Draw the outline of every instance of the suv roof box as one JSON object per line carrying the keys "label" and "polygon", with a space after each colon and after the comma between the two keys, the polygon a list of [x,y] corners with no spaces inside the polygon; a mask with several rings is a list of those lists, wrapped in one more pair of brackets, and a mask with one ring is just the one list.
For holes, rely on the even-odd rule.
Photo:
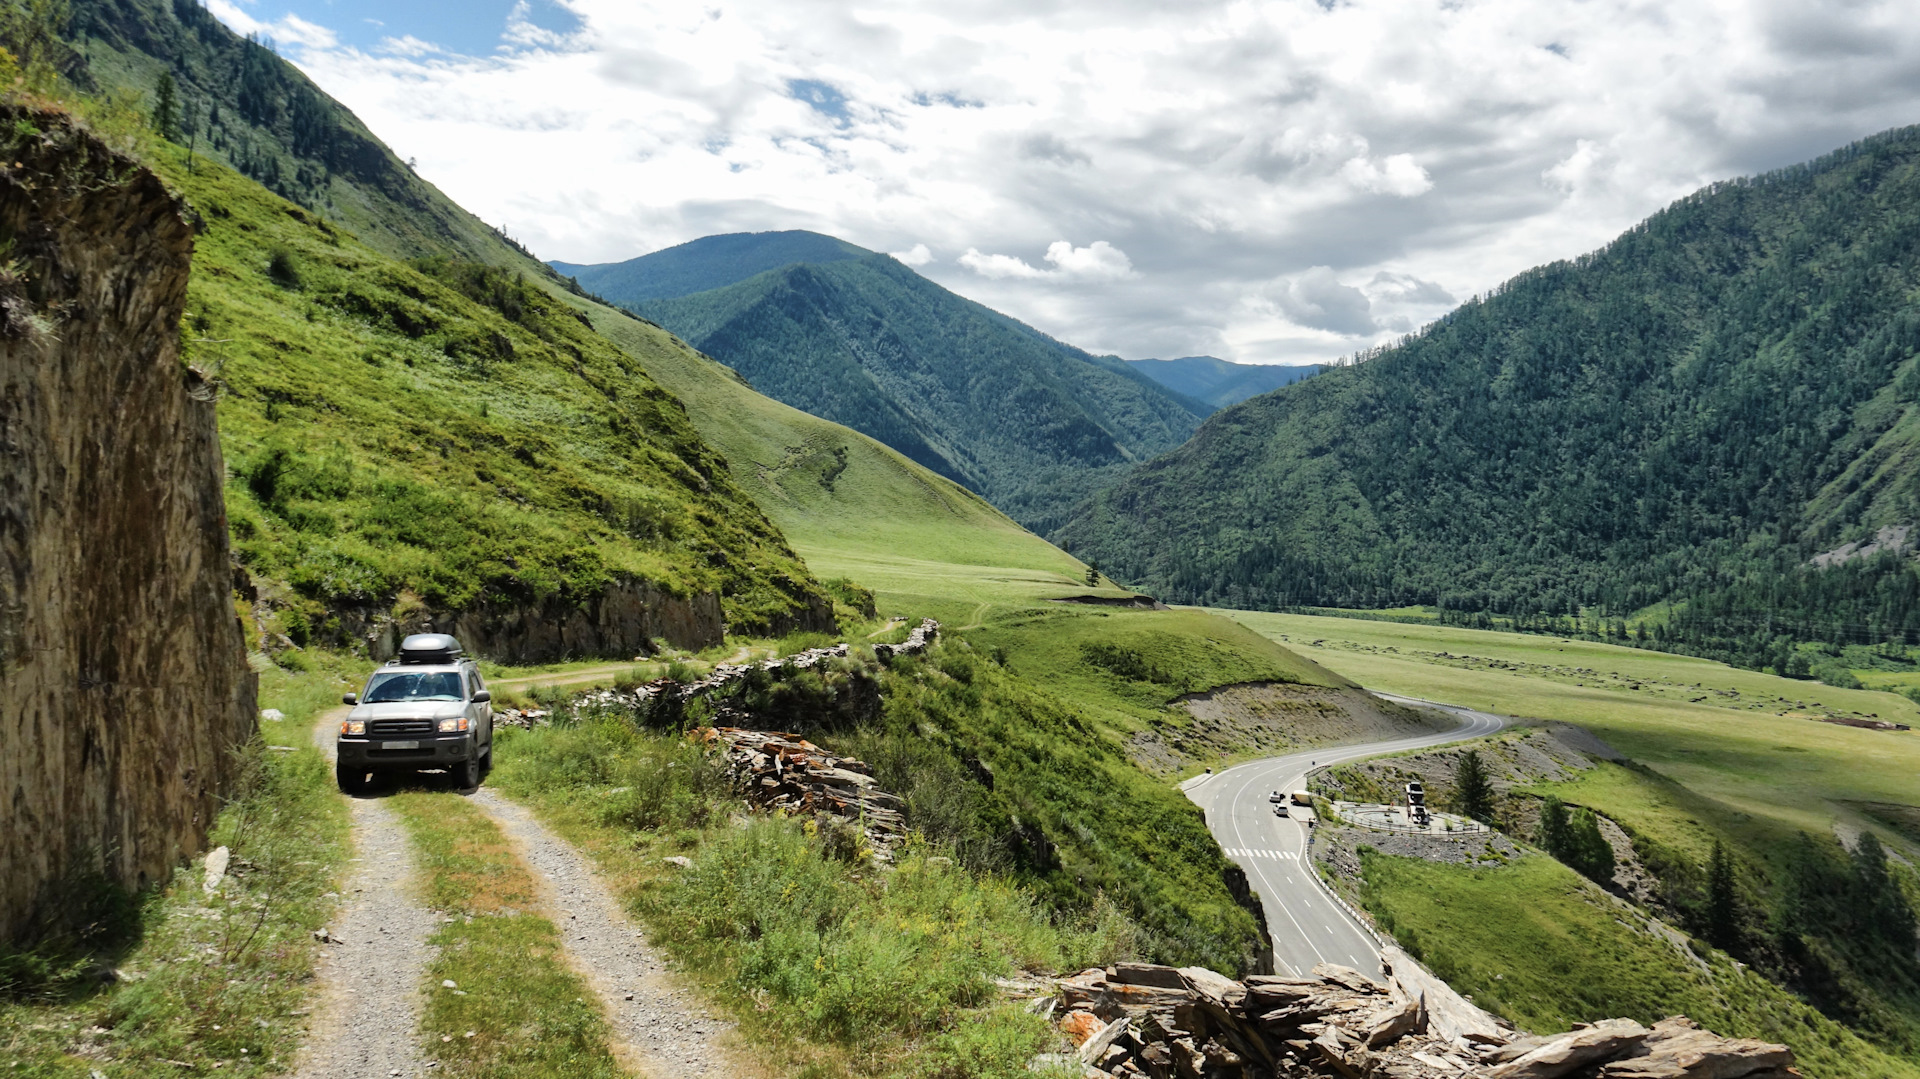
{"label": "suv roof box", "polygon": [[457,639],[448,634],[415,634],[407,636],[400,644],[398,659],[401,664],[445,664],[457,661],[464,651]]}

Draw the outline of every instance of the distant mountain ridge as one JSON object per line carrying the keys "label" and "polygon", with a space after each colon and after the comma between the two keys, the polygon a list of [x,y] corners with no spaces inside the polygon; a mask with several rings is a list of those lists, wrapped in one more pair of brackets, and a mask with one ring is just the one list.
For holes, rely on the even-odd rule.
{"label": "distant mountain ridge", "polygon": [[798,263],[817,264],[868,257],[874,253],[830,236],[802,230],[727,234],[705,237],[622,262],[607,264],[577,264],[555,261],[548,263],[560,273],[576,279],[583,289],[627,307],[654,300],[676,298],[733,284],[763,272]]}
{"label": "distant mountain ridge", "polygon": [[1125,361],[1131,366],[1176,392],[1219,409],[1299,381],[1323,370],[1323,365],[1277,365],[1243,364],[1207,356],[1192,356],[1169,360],[1149,359]]}
{"label": "distant mountain ridge", "polygon": [[[813,233],[783,232],[709,237],[611,267],[555,264],[587,288],[654,321],[741,373],[762,393],[814,415],[847,425],[977,492],[1020,523],[1043,534],[1062,521],[1070,508],[1135,465],[1184,441],[1212,407],[1178,394],[1118,358],[1092,355],[945,289],[887,256]],[[717,280],[724,285],[684,295],[636,300],[648,290],[668,292]]]}
{"label": "distant mountain ridge", "polygon": [[1663,210],[1596,253],[1532,270],[1446,316],[1406,344],[1219,412],[1181,449],[1146,465],[1086,506],[1055,537],[1076,554],[1168,599],[1240,607],[1437,605],[1456,611],[1538,618],[1629,615],[1658,602],[1679,605],[1661,629],[1707,654],[1757,666],[1772,661],[1783,639],[1920,640],[1920,578],[1891,552],[1823,571],[1800,568],[1816,553],[1920,518],[1920,144],[1920,127],[1869,138],[1810,164],[1708,188]]}

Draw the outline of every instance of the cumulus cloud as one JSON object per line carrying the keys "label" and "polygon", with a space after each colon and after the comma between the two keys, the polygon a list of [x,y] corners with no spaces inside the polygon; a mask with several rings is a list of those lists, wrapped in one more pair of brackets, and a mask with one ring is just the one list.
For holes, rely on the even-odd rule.
{"label": "cumulus cloud", "polygon": [[1372,305],[1367,295],[1359,288],[1341,283],[1330,266],[1316,266],[1289,280],[1276,283],[1270,295],[1279,312],[1298,326],[1350,336],[1368,335],[1379,328],[1372,316]]}
{"label": "cumulus cloud", "polygon": [[[581,262],[621,260],[710,233],[807,227],[881,251],[965,251],[963,257],[920,264],[933,279],[1086,348],[1135,356],[1209,353],[1252,361],[1323,362],[1382,341],[1535,264],[1591,250],[1675,198],[1713,180],[1784,166],[1920,117],[1920,27],[1907,0],[1814,5],[1757,0],[1651,5],[1642,0],[1382,0],[1144,3],[869,0],[737,0],[713,5],[651,0],[564,0],[566,33],[543,30],[524,4],[501,26],[502,49],[479,58],[417,40],[354,49],[328,30],[331,0],[210,0],[211,9],[240,31],[263,33],[454,198],[547,256]],[[1078,248],[1058,236],[1104,238]]]}
{"label": "cumulus cloud", "polygon": [[934,261],[934,257],[928,246],[924,243],[915,243],[912,247],[904,251],[895,251],[889,253],[894,259],[910,267],[919,267],[927,265]]}
{"label": "cumulus cloud", "polygon": [[956,262],[983,277],[993,279],[1116,281],[1135,276],[1131,261],[1125,253],[1106,241],[1096,241],[1086,247],[1076,247],[1069,241],[1062,240],[1051,243],[1043,257],[1054,269],[1038,268],[1017,257],[999,254],[984,254],[971,247]]}
{"label": "cumulus cloud", "polygon": [[1406,303],[1437,305],[1451,305],[1456,302],[1455,297],[1443,287],[1434,281],[1424,280],[1411,275],[1379,271],[1369,281],[1365,291],[1374,300],[1384,299]]}
{"label": "cumulus cloud", "polygon": [[329,28],[302,18],[296,14],[288,14],[276,20],[267,21],[254,18],[232,0],[208,0],[208,10],[230,27],[243,34],[257,34],[273,40],[277,45],[289,45],[324,50],[339,47],[338,35]]}
{"label": "cumulus cloud", "polygon": [[1353,157],[1342,166],[1339,176],[1362,192],[1408,197],[1422,195],[1433,188],[1433,182],[1427,171],[1416,163],[1411,154],[1402,153],[1389,156],[1376,162],[1365,157]]}

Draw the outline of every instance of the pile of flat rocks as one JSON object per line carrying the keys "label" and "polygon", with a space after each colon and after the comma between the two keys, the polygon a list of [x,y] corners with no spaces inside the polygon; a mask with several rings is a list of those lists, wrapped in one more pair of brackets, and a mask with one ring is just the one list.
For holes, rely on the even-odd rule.
{"label": "pile of flat rocks", "polygon": [[796,815],[823,815],[860,827],[876,859],[887,862],[894,847],[906,836],[902,799],[880,788],[866,764],[854,758],[835,756],[795,734],[749,730],[733,727],[713,727],[696,730],[692,735],[724,753],[725,771],[735,788],[756,808]]}
{"label": "pile of flat rocks", "polygon": [[1034,1061],[1079,1070],[1086,1076],[1165,1079],[1337,1077],[1347,1079],[1783,1079],[1799,1076],[1786,1046],[1719,1037],[1678,1016],[1646,1027],[1630,1020],[1602,1020],[1549,1038],[1522,1034],[1472,1005],[1397,949],[1387,948],[1383,959],[1389,977],[1384,984],[1350,968],[1322,963],[1306,977],[1251,976],[1239,982],[1209,970],[1125,963],[1056,980],[1032,992],[1029,1007],[1053,1018],[1077,1050]]}
{"label": "pile of flat rocks", "polygon": [[[638,687],[594,689],[575,695],[566,706],[576,716],[581,708],[616,707],[638,710],[656,699],[677,697],[684,701],[722,689],[756,671],[774,671],[784,668],[807,670],[850,655],[850,644],[843,642],[824,648],[810,649],[782,658],[765,660],[752,664],[719,664],[706,677],[689,683],[662,678]],[[915,655],[925,652],[936,639],[941,624],[928,617],[900,645],[878,644],[873,646],[877,658],[884,661],[898,655]],[[554,720],[550,710],[499,708],[494,711],[496,725],[529,729],[550,725]]]}
{"label": "pile of flat rocks", "polygon": [[883,660],[895,655],[916,655],[924,652],[933,642],[939,632],[939,624],[935,619],[926,618],[909,635],[904,641],[897,645],[877,644],[873,647],[877,657]]}

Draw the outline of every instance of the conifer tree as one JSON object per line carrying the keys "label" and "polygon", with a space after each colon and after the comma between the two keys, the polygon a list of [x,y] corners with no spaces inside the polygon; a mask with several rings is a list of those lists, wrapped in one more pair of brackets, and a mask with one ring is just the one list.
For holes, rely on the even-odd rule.
{"label": "conifer tree", "polygon": [[1454,778],[1454,802],[1459,812],[1475,820],[1489,823],[1494,815],[1495,795],[1483,761],[1477,750],[1469,750],[1460,759],[1456,766]]}
{"label": "conifer tree", "polygon": [[1708,867],[1707,937],[1711,943],[1723,949],[1731,949],[1737,942],[1739,934],[1739,911],[1732,857],[1717,838],[1711,852]]}
{"label": "conifer tree", "polygon": [[155,90],[155,102],[152,114],[152,126],[154,131],[164,139],[173,140],[178,136],[178,106],[175,81],[170,72],[163,72],[157,80]]}

